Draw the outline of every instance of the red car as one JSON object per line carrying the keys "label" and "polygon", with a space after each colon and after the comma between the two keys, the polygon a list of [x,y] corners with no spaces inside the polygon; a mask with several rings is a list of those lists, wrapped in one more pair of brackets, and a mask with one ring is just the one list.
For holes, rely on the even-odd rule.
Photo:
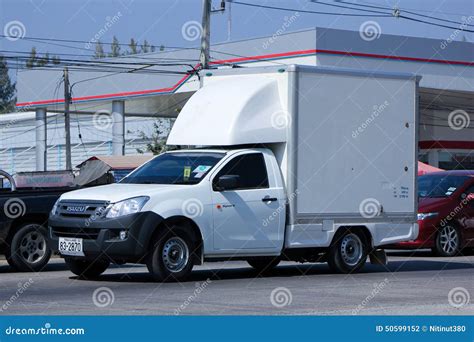
{"label": "red car", "polygon": [[416,240],[397,244],[388,248],[403,249],[431,248],[436,255],[443,256],[453,256],[457,254],[465,247],[474,247],[474,171],[458,170],[460,171],[449,171],[435,172],[418,177],[418,191],[419,203],[418,214],[419,234]]}

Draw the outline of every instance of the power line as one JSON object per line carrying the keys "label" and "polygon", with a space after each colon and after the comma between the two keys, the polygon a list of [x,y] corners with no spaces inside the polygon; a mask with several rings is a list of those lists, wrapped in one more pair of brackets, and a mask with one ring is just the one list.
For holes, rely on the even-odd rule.
{"label": "power line", "polygon": [[374,15],[356,14],[344,13],[326,12],[314,11],[299,9],[293,9],[274,6],[247,3],[238,1],[235,1],[231,0],[232,4],[234,4],[252,7],[269,9],[273,10],[288,11],[304,13],[316,14],[331,15],[342,16],[365,17],[391,17],[391,15],[390,14],[384,15]]}
{"label": "power line", "polygon": [[[460,25],[462,25],[474,27],[474,25],[466,23],[461,23],[457,21],[446,19],[441,18],[430,15],[426,15],[418,13],[420,11],[418,10],[411,10],[404,8],[397,8],[401,11],[414,15],[431,19],[455,24]],[[370,4],[362,4],[350,2],[349,1],[339,0],[339,2],[368,8],[372,8],[388,10],[392,10],[395,8],[392,8]]]}

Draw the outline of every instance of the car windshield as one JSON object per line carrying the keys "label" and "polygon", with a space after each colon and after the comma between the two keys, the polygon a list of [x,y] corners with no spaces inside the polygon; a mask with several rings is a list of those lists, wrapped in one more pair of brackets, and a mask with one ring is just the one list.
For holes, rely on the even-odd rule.
{"label": "car windshield", "polygon": [[458,188],[462,186],[469,177],[465,176],[441,175],[424,175],[419,177],[418,182],[418,197],[440,198],[447,197],[454,193]]}
{"label": "car windshield", "polygon": [[151,160],[123,179],[120,183],[139,184],[198,184],[204,177],[217,163],[224,155],[224,153],[196,152],[172,152],[165,153]]}

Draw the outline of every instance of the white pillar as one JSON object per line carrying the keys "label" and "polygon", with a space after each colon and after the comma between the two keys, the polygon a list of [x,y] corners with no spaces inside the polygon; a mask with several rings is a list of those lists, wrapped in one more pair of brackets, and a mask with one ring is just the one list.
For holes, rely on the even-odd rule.
{"label": "white pillar", "polygon": [[124,101],[112,101],[112,120],[113,124],[112,129],[112,147],[113,155],[125,155],[125,114],[124,116],[125,106]]}
{"label": "white pillar", "polygon": [[36,156],[36,171],[47,171],[47,113],[46,108],[36,108],[36,144],[35,148]]}

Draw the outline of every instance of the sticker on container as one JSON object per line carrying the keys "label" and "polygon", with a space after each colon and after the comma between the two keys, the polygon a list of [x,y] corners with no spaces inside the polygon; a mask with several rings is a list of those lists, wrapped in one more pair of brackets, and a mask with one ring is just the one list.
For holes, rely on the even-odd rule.
{"label": "sticker on container", "polygon": [[210,166],[204,165],[200,165],[196,167],[193,171],[193,173],[203,173],[207,171],[212,167]]}
{"label": "sticker on container", "polygon": [[191,174],[191,167],[189,166],[185,166],[184,169],[183,177],[185,178],[189,178]]}

